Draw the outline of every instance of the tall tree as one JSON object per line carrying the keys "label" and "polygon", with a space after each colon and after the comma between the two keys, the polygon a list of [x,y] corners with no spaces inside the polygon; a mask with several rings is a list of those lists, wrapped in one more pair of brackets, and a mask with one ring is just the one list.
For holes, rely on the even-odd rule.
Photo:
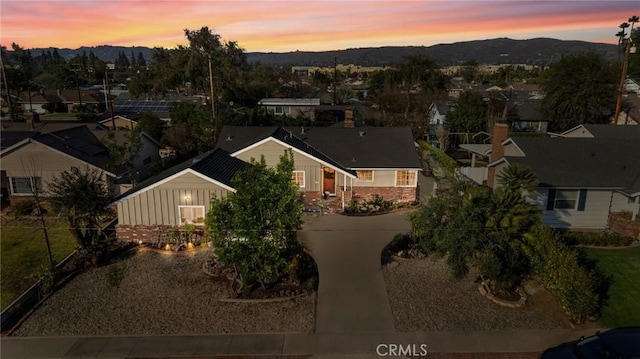
{"label": "tall tree", "polygon": [[474,133],[485,129],[487,109],[487,105],[483,100],[482,95],[476,91],[464,91],[461,94],[453,109],[447,114],[448,121],[450,122],[453,132]]}
{"label": "tall tree", "polygon": [[543,72],[540,78],[540,84],[544,97],[540,102],[541,111],[550,121],[549,126],[551,130],[562,131],[584,123],[607,123],[615,107],[616,89],[620,74],[620,67],[608,61],[594,51],[581,54],[567,54],[559,61]]}
{"label": "tall tree", "polygon": [[292,151],[290,150],[283,155],[275,168],[267,167],[263,156],[259,162],[252,160],[245,169],[236,174],[232,182],[236,191],[221,199],[214,198],[211,203],[211,209],[207,214],[205,222],[208,234],[212,237],[220,260],[226,265],[234,268],[244,289],[248,290],[257,285],[264,287],[274,283],[288,273],[295,258],[304,253],[296,238],[296,231],[302,226],[302,198],[296,187],[292,182],[292,173],[294,166]]}

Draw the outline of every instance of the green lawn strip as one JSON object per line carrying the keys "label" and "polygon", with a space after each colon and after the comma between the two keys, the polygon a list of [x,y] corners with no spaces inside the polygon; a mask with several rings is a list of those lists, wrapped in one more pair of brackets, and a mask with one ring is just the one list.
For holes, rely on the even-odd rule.
{"label": "green lawn strip", "polygon": [[[0,237],[0,256],[1,308],[3,309],[37,281],[39,275],[48,264],[46,245],[40,223],[34,220],[23,220],[9,219],[2,222]],[[76,244],[68,229],[66,221],[58,221],[52,219],[48,221],[48,232],[54,261],[59,262],[71,253],[74,249]]]}
{"label": "green lawn strip", "polygon": [[640,325],[640,246],[626,249],[600,249],[590,248],[586,249],[587,253],[589,257],[598,261],[598,267],[606,274],[613,277],[613,281],[609,289],[609,298],[608,302],[602,309],[602,317],[599,322],[606,327],[611,328],[625,326]]}

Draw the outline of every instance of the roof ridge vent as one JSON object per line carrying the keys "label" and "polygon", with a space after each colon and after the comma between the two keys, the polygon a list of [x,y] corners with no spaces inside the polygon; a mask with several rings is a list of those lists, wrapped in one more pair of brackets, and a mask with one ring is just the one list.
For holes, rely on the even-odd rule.
{"label": "roof ridge vent", "polygon": [[359,134],[360,137],[364,137],[366,134],[366,132],[364,131],[360,131]]}

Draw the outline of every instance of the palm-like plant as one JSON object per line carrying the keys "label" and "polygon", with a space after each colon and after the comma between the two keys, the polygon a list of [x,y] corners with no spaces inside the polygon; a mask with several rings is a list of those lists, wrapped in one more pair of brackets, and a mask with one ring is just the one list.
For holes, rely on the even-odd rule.
{"label": "palm-like plant", "polygon": [[520,194],[523,191],[530,191],[536,188],[538,184],[538,181],[535,175],[531,169],[523,165],[517,164],[511,164],[504,169],[498,177],[498,183],[508,191]]}

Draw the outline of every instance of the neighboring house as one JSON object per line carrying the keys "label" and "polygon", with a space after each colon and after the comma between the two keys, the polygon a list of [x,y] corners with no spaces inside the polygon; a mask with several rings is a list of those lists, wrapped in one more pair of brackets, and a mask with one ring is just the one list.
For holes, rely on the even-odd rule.
{"label": "neighboring house", "polygon": [[267,113],[277,116],[300,117],[307,118],[311,120],[315,120],[315,110],[320,104],[320,98],[266,98],[259,101],[258,105],[266,108]]}
{"label": "neighboring house", "polygon": [[230,156],[225,150],[216,149],[177,165],[143,181],[133,189],[116,198],[112,205],[116,207],[118,215],[118,224],[116,228],[117,238],[121,240],[135,240],[144,241],[154,238],[167,228],[172,228],[189,224],[200,226],[204,225],[204,219],[210,208],[210,202],[213,195],[219,198],[225,197],[228,193],[236,191],[231,187],[231,179],[236,172],[244,168],[245,162]]}
{"label": "neighboring house", "polygon": [[119,218],[118,239],[148,239],[166,226],[179,226],[204,216],[208,210],[211,195],[224,196],[230,191],[234,191],[231,182],[233,175],[252,159],[259,161],[263,155],[268,166],[276,166],[281,156],[290,149],[293,154],[295,168],[291,178],[305,195],[305,206],[317,206],[323,198],[329,198],[343,209],[353,197],[365,200],[378,195],[387,200],[399,202],[412,202],[419,199],[417,181],[421,166],[410,128],[355,128],[317,127],[306,128],[252,127],[224,126],[221,132],[216,149],[192,160],[187,161],[145,181],[120,197],[112,204],[117,206]]}
{"label": "neighboring house", "polygon": [[518,119],[512,122],[512,131],[517,132],[523,132],[546,133],[548,129],[549,120],[544,117],[539,109],[539,101],[531,99],[524,99],[515,101],[515,106],[518,115]]}
{"label": "neighboring house", "polygon": [[22,95],[22,97],[19,102],[22,107],[24,111],[34,112],[39,114],[43,114],[55,112],[59,110],[63,109],[63,106],[61,98],[55,94],[36,92],[32,92],[29,99],[29,94]]}
{"label": "neighboring house", "polygon": [[124,130],[131,130],[135,129],[138,123],[137,120],[142,116],[138,113],[139,114],[125,114],[115,115],[111,116],[107,114],[105,119],[100,120],[99,123],[102,126],[109,129]]}
{"label": "neighboring house", "polygon": [[444,129],[448,123],[447,119],[447,115],[453,107],[453,102],[447,101],[436,101],[431,104],[428,111],[428,119],[429,123],[428,128],[428,142],[434,146],[439,147],[438,134]]}
{"label": "neighboring house", "polygon": [[68,170],[89,168],[99,170],[112,193],[117,196],[119,188],[115,183],[122,173],[110,167],[111,160],[108,149],[98,140],[86,126],[77,127],[49,133],[23,133],[24,138],[18,140],[17,135],[11,137],[5,146],[4,136],[8,136],[6,131],[2,132],[3,139],[2,149],[0,153],[2,178],[6,178],[6,188],[11,202],[32,196],[31,187],[39,188],[45,195],[48,191],[48,183],[62,172]]}
{"label": "neighboring house", "polygon": [[105,100],[105,96],[111,96],[94,90],[81,90],[70,89],[66,90],[58,90],[57,94],[68,113],[72,113],[76,105],[87,105],[95,108],[97,112],[103,112],[107,109],[106,100],[111,100],[107,97]]}
{"label": "neighboring house", "polygon": [[624,82],[624,89],[628,92],[638,94],[640,94],[640,85],[635,81],[633,79],[627,78]]}
{"label": "neighboring house", "polygon": [[542,210],[543,223],[554,228],[577,230],[605,230],[608,226],[610,214],[622,211],[630,211],[633,217],[638,217],[640,196],[640,128],[636,126],[590,125],[581,125],[557,137],[509,137],[507,125],[499,124],[494,130],[491,158],[489,166],[488,185],[495,188],[498,184],[497,179],[502,170],[510,164],[522,164],[532,169],[539,181],[539,186],[528,198]]}
{"label": "neighboring house", "polygon": [[[102,148],[107,151],[103,153],[96,153],[92,161],[84,160],[104,170],[111,167],[112,158],[105,143],[114,142],[121,146],[129,140],[128,131],[114,131],[113,140],[107,140],[109,131],[95,123],[38,122],[32,125],[25,123],[7,122],[2,124],[3,129],[1,133],[0,145],[2,149],[2,173],[4,178],[6,174],[5,167],[5,150],[21,142],[31,139],[37,141],[46,135],[50,135],[61,140],[71,151],[73,146],[83,146],[89,144],[94,144],[98,147],[93,149],[94,153],[98,148]],[[147,177],[149,167],[160,160],[159,152],[161,145],[149,135],[143,132],[139,135],[141,143],[138,154],[134,159],[132,164],[138,180]],[[127,168],[123,168],[117,173],[113,174],[117,176],[110,185],[112,193],[117,195],[131,188],[131,179],[123,174]],[[49,167],[49,165],[40,162],[46,162],[48,157],[41,157],[35,156],[34,160],[37,167]],[[2,188],[9,196],[10,186],[7,180],[2,183]],[[69,166],[58,173],[76,166]],[[63,168],[59,166],[55,168]]]}

